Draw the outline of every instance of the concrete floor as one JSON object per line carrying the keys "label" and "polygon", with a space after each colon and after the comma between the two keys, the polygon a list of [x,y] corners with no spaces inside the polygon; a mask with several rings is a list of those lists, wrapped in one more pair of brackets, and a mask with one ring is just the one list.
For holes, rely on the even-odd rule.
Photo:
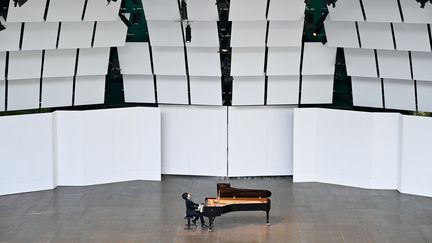
{"label": "concrete floor", "polygon": [[316,183],[307,183],[293,184],[290,177],[276,178],[230,179],[232,186],[240,188],[268,189],[273,192],[270,216],[271,226],[265,226],[265,212],[239,212],[227,214],[216,218],[214,232],[208,232],[199,228],[192,231],[183,230],[185,207],[180,194],[185,191],[191,192],[195,201],[203,201],[205,197],[215,196],[217,178],[164,176],[162,182],[153,182],[137,181],[85,187],[61,187],[54,190],[6,196],[0,196],[0,241],[13,242],[432,242],[432,198],[404,195],[394,191],[367,190]]}

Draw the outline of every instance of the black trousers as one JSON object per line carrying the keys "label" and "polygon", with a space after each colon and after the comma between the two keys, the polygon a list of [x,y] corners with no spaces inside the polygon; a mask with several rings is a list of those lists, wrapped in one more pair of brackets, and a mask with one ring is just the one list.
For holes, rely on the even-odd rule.
{"label": "black trousers", "polygon": [[187,215],[189,216],[196,217],[192,220],[194,221],[197,221],[199,217],[201,224],[205,224],[205,222],[203,216],[201,212],[193,211],[195,212],[191,212]]}

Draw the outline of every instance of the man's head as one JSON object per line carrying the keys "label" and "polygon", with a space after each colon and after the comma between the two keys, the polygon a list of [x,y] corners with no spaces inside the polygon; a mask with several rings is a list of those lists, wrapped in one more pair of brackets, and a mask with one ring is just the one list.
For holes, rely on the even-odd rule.
{"label": "man's head", "polygon": [[182,198],[186,200],[186,199],[190,199],[191,198],[191,194],[190,194],[186,192],[185,191],[182,195]]}

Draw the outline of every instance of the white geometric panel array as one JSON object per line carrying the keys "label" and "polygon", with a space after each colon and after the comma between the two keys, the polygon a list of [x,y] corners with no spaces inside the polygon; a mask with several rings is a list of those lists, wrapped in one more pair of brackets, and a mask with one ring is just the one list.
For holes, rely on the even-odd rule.
{"label": "white geometric panel array", "polygon": [[209,48],[201,47],[187,47],[187,55],[188,61],[189,75],[194,76],[214,76],[219,77],[221,76],[220,59],[217,47],[207,47]]}
{"label": "white geometric panel array", "polygon": [[152,46],[172,46],[183,47],[183,37],[181,24],[179,22],[169,21],[147,21],[148,30],[151,43]]}
{"label": "white geometric panel array", "polygon": [[11,0],[9,3],[8,13],[7,18],[7,22],[42,22],[44,17],[44,14],[46,6],[46,1],[48,0],[32,0],[28,1],[20,7],[17,4],[15,7],[14,1]]}
{"label": "white geometric panel array", "polygon": [[416,110],[415,93],[414,82],[413,80],[391,79],[384,79],[384,88],[385,108],[389,109],[408,110]]}
{"label": "white geometric panel array", "polygon": [[71,21],[81,21],[82,16],[85,2],[85,0],[72,0],[74,1],[66,0],[56,0],[54,1],[50,1],[47,17],[46,21],[64,21],[62,22]]}
{"label": "white geometric panel array", "polygon": [[0,79],[0,112],[5,110],[5,80]]}
{"label": "white geometric panel array", "polygon": [[31,79],[9,80],[8,85],[8,101],[7,110],[11,111],[12,110],[16,110],[35,109],[39,108],[39,96],[40,78],[34,78],[36,79]]}
{"label": "white geometric panel array", "polygon": [[154,47],[153,45],[152,49],[154,69],[154,75],[186,75],[185,64],[184,47]]}
{"label": "white geometric panel array", "polygon": [[47,50],[45,53],[43,73],[42,75],[44,78],[51,77],[73,77],[75,69],[76,57],[77,49],[59,49],[57,50]]}
{"label": "white geometric panel array", "polygon": [[396,42],[396,50],[416,51],[420,51],[431,52],[431,46],[429,38],[428,30],[428,26],[425,24],[414,24],[398,23],[393,24],[394,29],[394,33]]}
{"label": "white geometric panel array", "polygon": [[392,50],[394,49],[393,38],[390,23],[379,23],[363,22],[359,22],[358,25],[362,48],[371,49],[377,49]]}
{"label": "white geometric panel array", "polygon": [[187,76],[175,76],[159,75],[156,77],[157,81],[157,87],[158,103],[188,104],[188,93]]}
{"label": "white geometric panel array", "polygon": [[[185,46],[202,47],[219,47],[219,40],[217,24],[215,21],[197,21],[195,22],[190,22],[191,30],[191,42],[187,42]],[[186,24],[182,27],[186,28]]]}
{"label": "white geometric panel array", "polygon": [[282,0],[271,0],[270,3],[268,13],[268,19],[272,21],[275,20],[302,20],[304,17],[305,5],[304,1],[300,0],[294,0],[290,1]]}
{"label": "white geometric panel array", "polygon": [[332,103],[333,93],[333,84],[334,78],[333,76],[315,75],[311,76],[307,75],[303,75],[302,79],[301,98],[301,104],[327,104]]}
{"label": "white geometric panel array", "polygon": [[42,108],[55,107],[59,107],[72,106],[73,82],[73,77],[56,77],[54,78],[43,78],[42,83],[42,87],[41,106]]}
{"label": "white geometric panel array", "polygon": [[268,35],[267,46],[272,47],[282,47],[297,46],[301,46],[302,41],[303,29],[304,21],[270,21],[269,26]]}
{"label": "white geometric panel array", "polygon": [[401,22],[401,18],[397,0],[362,0],[366,16],[366,20],[370,22],[392,22],[394,23]]}
{"label": "white geometric panel array", "polygon": [[154,80],[152,75],[123,75],[124,92],[125,98],[125,102],[140,103],[155,103]]}
{"label": "white geometric panel array", "polygon": [[361,5],[359,0],[343,0],[345,1],[340,1],[337,3],[337,7],[334,8],[330,7],[328,8],[329,12],[330,19],[333,21],[364,21]]}
{"label": "white geometric panel array", "polygon": [[314,43],[310,42],[304,44],[303,62],[302,73],[304,75],[333,75],[335,68],[336,52],[336,48],[326,46],[319,43]]}
{"label": "white geometric panel array", "polygon": [[418,110],[421,111],[428,112],[432,112],[432,82],[428,81],[421,81],[417,80],[417,94]]}
{"label": "white geometric panel array", "polygon": [[231,71],[231,76],[262,76],[264,73],[264,67],[265,47],[242,47],[238,48],[234,47],[232,48]]}
{"label": "white geometric panel array", "polygon": [[368,49],[356,49],[344,48],[345,55],[345,59],[348,76],[371,77],[378,77],[377,72],[377,68],[375,58],[374,50]]}
{"label": "white geometric panel array", "polygon": [[[21,23],[1,23],[6,26],[6,30],[0,31],[0,51],[14,51],[19,50],[20,39],[21,29]],[[0,19],[0,23],[2,19],[2,17],[1,16]]]}
{"label": "white geometric panel array", "polygon": [[264,105],[264,98],[265,80],[264,76],[234,76],[233,79],[232,103],[232,105]]}
{"label": "white geometric panel array", "polygon": [[89,0],[87,3],[86,9],[84,17],[84,21],[114,21],[118,19],[119,9],[120,9],[121,1],[116,1],[98,0]]}
{"label": "white geometric panel array", "polygon": [[265,42],[267,22],[265,21],[232,21],[231,42],[231,47],[258,47],[265,46]]}
{"label": "white geometric panel array", "polygon": [[96,30],[94,38],[94,47],[103,47],[120,46],[124,46],[125,44],[128,27],[121,21],[117,20],[118,21],[98,21],[97,23]]}
{"label": "white geometric panel array", "polygon": [[146,19],[149,20],[180,20],[180,15],[177,0],[142,0],[144,10]]}
{"label": "white geometric panel array", "polygon": [[136,43],[132,42],[128,42],[124,47],[118,47],[118,52],[119,62],[122,74],[134,74],[151,75],[152,73],[150,55],[149,47],[148,43],[142,42]]}
{"label": "white geometric panel array", "polygon": [[94,22],[88,21],[90,22],[62,22],[61,27],[59,40],[59,44],[58,48],[62,49],[71,48],[90,48],[92,43],[93,32],[94,26]]}
{"label": "white geometric panel array", "polygon": [[51,49],[55,49],[57,40],[59,22],[30,22],[25,24],[23,36],[22,50],[36,50]]}
{"label": "white geometric panel array", "polygon": [[301,47],[269,47],[268,49],[267,70],[266,74],[269,76],[276,76],[283,75],[281,76],[290,75],[299,75],[300,71],[300,67]]}
{"label": "white geometric panel array", "polygon": [[379,73],[381,78],[400,79],[411,79],[410,63],[409,59],[408,52],[404,51],[395,51],[381,50],[377,50],[378,61],[379,67]]}
{"label": "white geometric panel array", "polygon": [[266,20],[266,12],[267,0],[232,0],[230,3],[229,17],[229,21],[240,21],[261,20]]}
{"label": "white geometric panel array", "polygon": [[5,80],[5,77],[6,73],[5,75],[6,61],[6,52],[0,52],[0,81]]}
{"label": "white geometric panel array", "polygon": [[104,104],[105,90],[105,75],[94,75],[92,76],[77,76],[76,79],[75,90],[74,105],[81,105],[100,104]]}
{"label": "white geometric panel array", "polygon": [[213,0],[188,0],[187,3],[187,7],[188,19],[194,21],[219,21],[217,6],[215,1]]}
{"label": "white geometric panel array", "polygon": [[198,105],[222,105],[222,92],[221,77],[214,77],[194,76],[190,76],[190,86],[191,100],[191,104]]}
{"label": "white geometric panel array", "polygon": [[293,104],[298,104],[299,90],[299,75],[295,76],[268,76],[267,100],[267,104],[270,105]]}
{"label": "white geometric panel array", "polygon": [[381,83],[381,79],[377,78],[357,77],[351,77],[352,81],[352,88],[353,102],[354,106],[371,107],[379,108],[383,108],[382,89]]}
{"label": "white geometric panel array", "polygon": [[25,79],[40,78],[41,76],[42,55],[42,51],[22,51],[18,52],[10,52],[9,59],[9,65],[8,78],[9,80],[16,79]]}
{"label": "white geometric panel array", "polygon": [[400,0],[400,1],[405,23],[432,23],[432,6],[431,4],[427,4],[426,3],[425,8],[420,8],[418,2],[410,0]]}
{"label": "white geometric panel array", "polygon": [[326,35],[328,42],[328,46],[333,47],[359,48],[359,42],[356,29],[355,22],[341,21],[331,21],[327,20],[325,23],[325,27]]}
{"label": "white geometric panel array", "polygon": [[432,74],[431,70],[432,66],[432,53],[430,52],[411,52],[413,73],[413,78],[416,80],[432,81]]}
{"label": "white geometric panel array", "polygon": [[79,55],[77,71],[77,76],[96,75],[106,75],[108,71],[108,64],[109,60],[110,48],[88,48],[79,50]]}

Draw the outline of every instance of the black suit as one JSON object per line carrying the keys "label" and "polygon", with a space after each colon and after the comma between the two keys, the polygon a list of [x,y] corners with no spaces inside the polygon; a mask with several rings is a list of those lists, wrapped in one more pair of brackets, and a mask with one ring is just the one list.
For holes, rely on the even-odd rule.
{"label": "black suit", "polygon": [[188,199],[185,199],[186,209],[186,216],[193,217],[195,217],[193,221],[195,221],[199,218],[201,222],[201,224],[204,224],[204,221],[202,213],[198,211],[195,210],[197,210],[199,205]]}

